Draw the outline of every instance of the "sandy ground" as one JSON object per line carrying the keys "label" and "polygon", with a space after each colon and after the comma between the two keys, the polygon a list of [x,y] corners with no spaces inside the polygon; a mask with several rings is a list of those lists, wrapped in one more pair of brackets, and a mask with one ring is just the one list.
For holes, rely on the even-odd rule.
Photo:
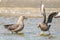
{"label": "sandy ground", "polygon": [[[35,17],[42,17],[40,10],[40,8],[33,8],[27,7],[29,8],[25,8],[13,7],[15,8],[11,7],[0,7],[0,16],[8,17],[11,16],[16,16],[17,17],[22,15],[22,16]],[[46,9],[46,13],[56,12],[60,12],[60,8],[44,8]]]}
{"label": "sandy ground", "polygon": [[37,8],[41,6],[41,1],[44,3],[47,8],[60,8],[60,0],[1,0],[0,3],[0,7],[30,7]]}

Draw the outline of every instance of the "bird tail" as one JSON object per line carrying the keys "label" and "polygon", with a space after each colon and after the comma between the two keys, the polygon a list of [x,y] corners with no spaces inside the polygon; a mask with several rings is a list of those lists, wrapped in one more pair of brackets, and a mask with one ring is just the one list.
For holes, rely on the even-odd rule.
{"label": "bird tail", "polygon": [[14,24],[8,24],[3,26],[5,26],[5,28],[7,28],[12,25]]}
{"label": "bird tail", "polygon": [[10,26],[8,25],[4,25],[5,28],[8,28]]}

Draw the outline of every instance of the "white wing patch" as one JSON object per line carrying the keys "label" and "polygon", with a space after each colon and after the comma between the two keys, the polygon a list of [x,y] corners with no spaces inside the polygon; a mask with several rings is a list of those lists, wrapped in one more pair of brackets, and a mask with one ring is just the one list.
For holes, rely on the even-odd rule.
{"label": "white wing patch", "polygon": [[56,17],[60,16],[60,11],[56,16]]}

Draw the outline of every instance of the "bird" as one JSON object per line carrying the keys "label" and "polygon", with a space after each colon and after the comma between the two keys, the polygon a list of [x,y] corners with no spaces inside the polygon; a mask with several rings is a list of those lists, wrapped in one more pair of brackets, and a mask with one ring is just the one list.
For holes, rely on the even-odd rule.
{"label": "bird", "polygon": [[49,18],[46,18],[46,14],[44,4],[42,4],[41,7],[41,14],[42,14],[44,18],[43,22],[38,24],[38,28],[40,28],[42,32],[41,34],[45,32],[44,31],[46,32],[47,30],[49,32],[49,36],[51,34],[49,30],[51,26],[51,25],[48,24],[51,23],[53,18],[57,15],[58,12],[54,12],[50,13],[51,14],[47,17]]}
{"label": "bird", "polygon": [[[60,18],[60,12],[55,12],[58,14],[53,18]],[[52,13],[54,13],[53,11]]]}
{"label": "bird", "polygon": [[13,33],[18,33],[18,32],[23,30],[24,26],[24,22],[25,16],[20,16],[16,24],[5,24],[4,27],[9,30]]}

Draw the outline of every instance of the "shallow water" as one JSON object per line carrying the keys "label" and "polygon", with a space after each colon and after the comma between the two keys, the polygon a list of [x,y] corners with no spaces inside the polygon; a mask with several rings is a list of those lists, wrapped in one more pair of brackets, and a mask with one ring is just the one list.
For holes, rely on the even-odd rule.
{"label": "shallow water", "polygon": [[5,29],[3,25],[6,24],[16,24],[16,23],[18,19],[18,18],[13,17],[9,17],[5,18],[4,17],[0,17],[0,25],[1,23],[0,28],[0,40],[60,40],[60,18],[54,18],[52,22],[53,23],[49,23],[52,25],[50,29],[51,35],[54,37],[44,36],[40,36],[40,33],[41,31],[37,26],[38,23],[43,21],[43,18],[29,18],[24,20],[24,29],[20,32],[17,34],[13,33],[15,34],[13,34],[9,31],[6,29]]}

